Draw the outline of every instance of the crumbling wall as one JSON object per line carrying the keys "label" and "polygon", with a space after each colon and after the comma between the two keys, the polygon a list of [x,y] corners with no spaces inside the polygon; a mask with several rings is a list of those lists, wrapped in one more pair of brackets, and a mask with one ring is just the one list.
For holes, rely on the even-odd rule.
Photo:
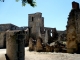
{"label": "crumbling wall", "polygon": [[24,36],[25,32],[23,31],[7,31],[6,34],[6,53],[9,59],[12,60],[25,60],[25,55],[24,42],[25,37]]}
{"label": "crumbling wall", "polygon": [[48,43],[50,43],[58,39],[58,34],[56,28],[54,28],[44,27],[45,31],[47,30],[48,34]]}
{"label": "crumbling wall", "polygon": [[80,14],[79,3],[75,2],[72,2],[72,9],[69,14],[67,25],[67,52],[72,53],[78,53],[79,49],[80,49],[79,45],[80,41],[79,43],[80,39],[78,38],[80,38],[79,33],[80,35],[79,31],[80,33],[80,28],[79,30],[80,24]]}
{"label": "crumbling wall", "polygon": [[[42,13],[39,12],[38,13],[30,14],[28,15],[28,27],[29,27],[29,35],[30,35],[29,37],[30,39],[29,39],[29,46],[30,48],[29,49],[31,51],[31,50],[37,50],[38,51],[38,49],[40,50],[39,47],[42,49],[42,45],[43,47],[46,46],[46,49],[45,48],[43,48],[44,51],[52,51],[53,47],[46,45],[48,43],[49,44],[57,40],[58,40],[58,34],[56,28],[44,27],[44,17],[42,17]],[[43,43],[40,42],[40,39],[37,40],[38,37],[41,37],[41,39],[42,39]],[[33,41],[36,40],[35,43]],[[48,50],[50,48],[50,50]],[[38,49],[37,48],[38,48]],[[47,49],[47,50],[46,49]]]}
{"label": "crumbling wall", "polygon": [[69,53],[73,53],[77,52],[78,47],[77,46],[77,42],[76,37],[77,39],[76,34],[76,32],[75,27],[71,25],[68,29],[67,33],[68,31],[67,36],[67,52]]}
{"label": "crumbling wall", "polygon": [[19,27],[15,25],[11,24],[0,24],[0,31],[4,31],[11,30],[18,30]]}

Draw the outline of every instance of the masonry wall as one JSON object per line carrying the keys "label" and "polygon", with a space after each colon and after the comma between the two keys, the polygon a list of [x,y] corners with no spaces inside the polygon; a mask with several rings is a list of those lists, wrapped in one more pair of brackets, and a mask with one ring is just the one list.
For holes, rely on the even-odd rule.
{"label": "masonry wall", "polygon": [[19,28],[19,27],[12,24],[0,24],[0,31],[4,31],[11,30],[18,30]]}
{"label": "masonry wall", "polygon": [[45,29],[44,33],[47,29],[48,35],[48,43],[50,43],[58,39],[58,34],[56,28],[44,27],[44,31]]}

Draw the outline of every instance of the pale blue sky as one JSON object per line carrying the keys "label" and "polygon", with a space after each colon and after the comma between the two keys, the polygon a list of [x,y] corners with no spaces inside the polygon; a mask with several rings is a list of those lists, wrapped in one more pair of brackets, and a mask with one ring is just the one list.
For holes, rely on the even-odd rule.
{"label": "pale blue sky", "polygon": [[17,2],[14,1],[16,0],[5,0],[4,4],[3,2],[0,2],[0,24],[9,23],[11,23],[20,27],[23,26],[28,26],[28,14],[34,13],[37,12],[41,12],[43,17],[44,17],[44,26],[47,27],[54,27],[52,28],[56,27],[57,30],[65,30],[66,28],[67,22],[67,18],[71,9],[72,9],[72,4],[71,6],[72,1],[75,1],[80,3],[80,0],[36,0],[37,4],[37,7],[34,8],[27,4],[25,7],[22,7],[22,5],[21,1]]}

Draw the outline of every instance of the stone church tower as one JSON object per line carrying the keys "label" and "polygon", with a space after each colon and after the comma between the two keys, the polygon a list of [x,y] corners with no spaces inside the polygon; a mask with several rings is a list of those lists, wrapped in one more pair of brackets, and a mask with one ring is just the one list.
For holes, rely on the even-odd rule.
{"label": "stone church tower", "polygon": [[30,35],[34,35],[34,38],[37,38],[39,34],[37,33],[39,33],[39,29],[40,29],[40,33],[43,33],[44,31],[44,17],[42,17],[42,13],[38,12],[37,13],[31,14],[28,15],[28,23],[29,31]]}

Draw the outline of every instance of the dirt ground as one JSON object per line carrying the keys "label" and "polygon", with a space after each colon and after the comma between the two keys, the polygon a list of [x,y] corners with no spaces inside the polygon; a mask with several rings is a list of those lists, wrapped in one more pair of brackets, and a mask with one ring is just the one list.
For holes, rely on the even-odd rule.
{"label": "dirt ground", "polygon": [[[30,52],[29,53],[28,48],[27,46],[25,49],[25,60],[80,60],[80,54],[73,54],[63,53],[59,53],[51,52],[53,53],[49,52],[36,52],[32,51],[34,52]],[[0,60],[6,60],[4,54],[6,53],[6,49],[0,49]]]}

